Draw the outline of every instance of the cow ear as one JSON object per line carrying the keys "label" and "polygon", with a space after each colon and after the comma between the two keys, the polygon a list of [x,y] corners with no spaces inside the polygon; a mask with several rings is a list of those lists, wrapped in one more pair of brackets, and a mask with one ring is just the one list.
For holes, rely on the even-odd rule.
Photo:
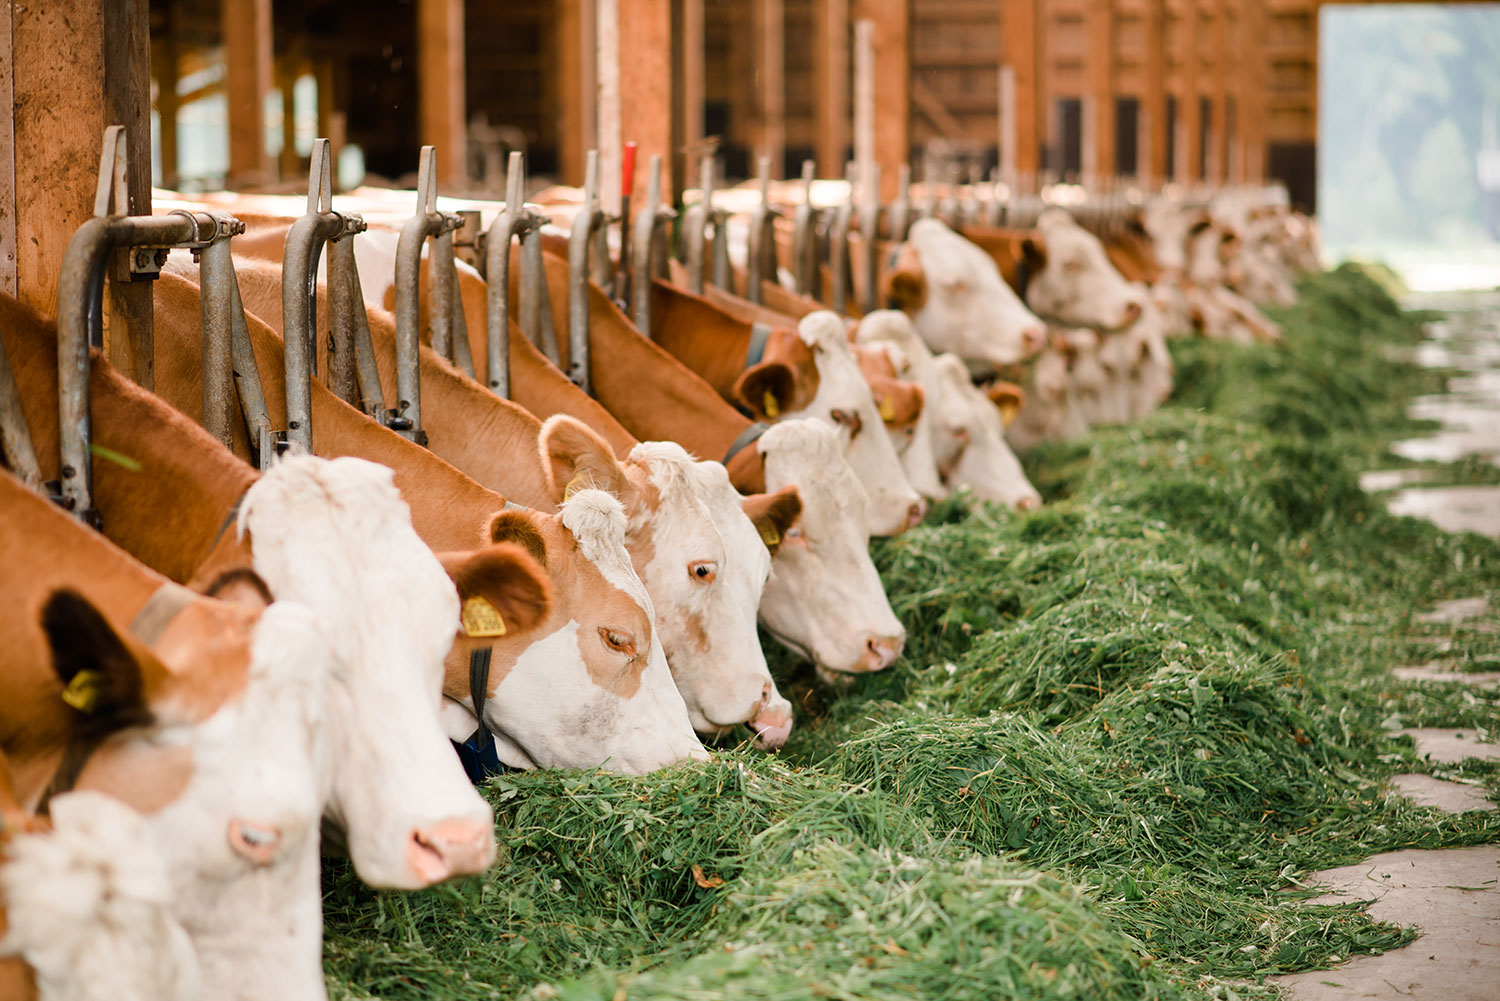
{"label": "cow ear", "polygon": [[999,409],[1004,427],[1008,427],[1025,403],[1025,394],[1023,389],[1014,383],[1004,382],[996,382],[986,388],[986,394],[993,404]]}
{"label": "cow ear", "polygon": [[238,605],[252,611],[262,611],[274,601],[266,582],[253,569],[247,566],[240,566],[223,571],[203,592],[207,596]]}
{"label": "cow ear", "polygon": [[599,489],[614,494],[629,511],[635,499],[634,490],[609,444],[590,428],[574,418],[564,415],[555,415],[544,422],[539,439],[542,460],[553,502],[560,505],[578,489]]}
{"label": "cow ear", "polygon": [[148,724],[154,719],[146,700],[147,676],[164,676],[167,670],[147,651],[134,649],[119,635],[91,602],[73,590],[65,589],[52,593],[41,608],[41,625],[51,651],[54,671],[62,687],[61,699],[77,712],[76,727],[80,738],[96,740],[121,729]]}
{"label": "cow ear", "polygon": [[1024,237],[1020,244],[1022,262],[1031,273],[1035,274],[1045,267],[1047,260],[1047,250],[1045,241],[1041,235]]}
{"label": "cow ear", "polygon": [[746,496],[742,500],[742,509],[755,525],[760,537],[773,557],[788,533],[799,521],[802,508],[802,501],[795,485],[788,485],[773,493],[763,493]]}
{"label": "cow ear", "polygon": [[791,368],[781,362],[761,362],[743,372],[737,380],[733,389],[733,398],[750,411],[754,419],[774,421],[778,419],[789,409],[795,390],[795,376]]}
{"label": "cow ear", "polygon": [[553,606],[553,587],[550,578],[524,548],[512,543],[496,543],[472,553],[444,553],[437,556],[457,588],[461,604],[460,628],[470,636],[495,636],[526,632],[537,627],[549,617]]}
{"label": "cow ear", "polygon": [[883,274],[880,280],[880,298],[885,308],[896,309],[909,313],[918,311],[926,301],[928,291],[926,276],[919,266],[913,267],[908,265],[898,267]]}
{"label": "cow ear", "polygon": [[499,543],[508,542],[521,546],[543,567],[547,566],[547,549],[545,540],[533,521],[534,515],[527,511],[514,509],[507,509],[496,513],[491,520],[486,534],[490,542]]}

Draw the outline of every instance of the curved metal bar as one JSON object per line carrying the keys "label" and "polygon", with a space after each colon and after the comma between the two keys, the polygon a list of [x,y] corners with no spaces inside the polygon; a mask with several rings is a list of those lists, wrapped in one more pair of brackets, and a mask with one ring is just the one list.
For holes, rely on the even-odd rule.
{"label": "curved metal bar", "polygon": [[648,180],[647,204],[637,213],[632,225],[631,270],[631,302],[634,322],[641,334],[649,339],[651,335],[651,283],[655,278],[664,276],[667,271],[665,225],[676,217],[675,211],[660,204],[662,161],[661,155],[652,155]]}
{"label": "curved metal bar", "polygon": [[782,214],[770,203],[769,194],[770,172],[770,158],[762,155],[759,159],[759,175],[760,201],[751,212],[747,243],[747,286],[744,297],[754,304],[763,304],[763,280],[776,280],[777,271],[774,232],[775,220]]}
{"label": "curved metal bar", "polygon": [[529,295],[524,275],[534,272],[540,274],[542,262],[539,231],[528,244],[528,236],[547,220],[524,206],[524,170],[522,154],[513,150],[508,161],[506,207],[492,224],[486,236],[485,273],[487,284],[487,382],[490,389],[503,398],[510,397],[509,330],[511,310],[509,281],[511,242],[514,237],[521,237],[523,282],[521,299],[523,332],[536,344],[546,336],[552,336],[552,358],[556,358],[555,333],[544,334],[543,328],[551,330],[550,303],[544,313],[535,296]]}
{"label": "curved metal bar", "polygon": [[527,210],[527,227],[521,240],[521,328],[531,342],[539,347],[549,360],[560,367],[560,359],[550,295],[545,279],[541,229],[550,219]]}
{"label": "curved metal bar", "polygon": [[233,421],[235,414],[235,392],[232,355],[233,287],[237,286],[233,271],[229,239],[214,241],[200,252],[200,317],[203,331],[201,353],[202,425],[227,447],[233,447]]}
{"label": "curved metal bar", "polygon": [[812,187],[815,171],[814,161],[809,159],[804,161],[802,169],[803,199],[795,210],[794,219],[792,262],[795,292],[820,299],[820,274],[817,247],[817,230],[820,213],[812,204]]}
{"label": "curved metal bar", "polygon": [[258,372],[258,366],[248,334],[248,327],[239,287],[233,272],[233,261],[231,256],[229,266],[231,280],[230,289],[232,304],[231,317],[231,353],[235,386],[248,431],[251,447],[255,449],[259,467],[263,470],[268,469],[274,452],[271,442],[274,433]]}
{"label": "curved metal bar", "polygon": [[681,228],[682,253],[686,264],[688,286],[691,291],[699,295],[703,295],[705,280],[705,246],[713,209],[712,201],[714,177],[714,163],[711,157],[704,156],[700,163],[700,200],[683,210]]}
{"label": "curved metal bar", "polygon": [[592,396],[590,357],[590,322],[588,302],[588,291],[591,247],[596,244],[598,234],[603,232],[610,218],[599,206],[599,174],[598,151],[591,150],[587,152],[584,210],[575,218],[569,240],[569,378],[588,395]]}
{"label": "curved metal bar", "polygon": [[[450,233],[462,226],[461,216],[437,211],[435,147],[423,146],[421,153],[416,214],[404,224],[398,241],[396,261],[395,302],[397,365],[397,399],[395,408],[386,411],[386,425],[411,441],[426,445],[426,436],[421,423],[420,378],[420,330],[419,326],[421,249],[426,239]],[[432,315],[434,323],[451,321],[451,301],[440,301],[435,282]]]}
{"label": "curved metal bar", "polygon": [[[386,408],[366,312],[361,308],[353,311],[352,345],[359,388],[360,410],[379,422]],[[329,265],[331,280],[337,280],[341,276],[346,295],[362,303],[361,285],[351,239],[329,243]]]}

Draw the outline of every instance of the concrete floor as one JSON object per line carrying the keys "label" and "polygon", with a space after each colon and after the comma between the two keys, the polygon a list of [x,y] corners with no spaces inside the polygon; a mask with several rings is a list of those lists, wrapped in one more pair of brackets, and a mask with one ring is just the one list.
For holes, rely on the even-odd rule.
{"label": "concrete floor", "polygon": [[[1313,874],[1308,880],[1329,890],[1319,901],[1368,899],[1373,918],[1419,928],[1422,936],[1407,947],[1376,956],[1360,956],[1337,968],[1270,979],[1300,1001],[1350,1001],[1354,999],[1408,999],[1412,1001],[1500,1001],[1500,844],[1457,849],[1400,851],[1378,855],[1358,864]],[[1460,367],[1469,373],[1450,382],[1448,395],[1417,400],[1412,413],[1443,423],[1434,434],[1400,443],[1392,450],[1410,458],[1449,461],[1476,454],[1500,464],[1500,302],[1487,302],[1482,310],[1461,311],[1430,327],[1432,338],[1417,354],[1423,364]],[[1500,539],[1500,487],[1425,488],[1426,470],[1393,470],[1368,473],[1361,481],[1368,490],[1397,490],[1387,502],[1393,512],[1426,518],[1448,531],[1473,531]],[[1421,774],[1396,775],[1388,792],[1446,812],[1496,808],[1482,787]],[[1419,753],[1437,763],[1455,763],[1471,758],[1500,761],[1500,733],[1432,728],[1397,731],[1412,738]],[[1461,624],[1465,629],[1500,629],[1500,615],[1481,597],[1442,602],[1417,619],[1426,624]],[[1397,679],[1421,683],[1500,687],[1500,672],[1468,673],[1450,661],[1435,660],[1395,670]],[[1435,308],[1463,308],[1463,299],[1423,304]]]}

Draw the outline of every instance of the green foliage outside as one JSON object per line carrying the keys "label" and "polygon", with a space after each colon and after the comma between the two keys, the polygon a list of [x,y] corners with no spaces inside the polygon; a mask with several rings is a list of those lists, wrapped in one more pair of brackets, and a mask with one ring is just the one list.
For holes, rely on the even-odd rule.
{"label": "green foliage outside", "polygon": [[[832,694],[786,657],[773,658],[782,688],[809,709],[781,756],[726,748],[711,761],[643,778],[576,772],[509,774],[484,789],[497,811],[501,861],[483,877],[417,894],[372,893],[340,862],[325,868],[326,962],[333,998],[799,999],[1218,998],[1269,996],[1261,978],[1404,944],[1411,933],[1371,922],[1359,907],[1308,904],[1305,874],[1395,848],[1500,841],[1497,813],[1439,814],[1387,794],[1384,782],[1396,772],[1435,770],[1390,730],[1405,725],[1500,726],[1500,696],[1482,689],[1421,687],[1392,680],[1390,666],[1428,658],[1433,636],[1449,638],[1468,665],[1495,667],[1500,637],[1457,626],[1418,626],[1413,617],[1437,600],[1481,594],[1500,604],[1500,544],[1389,516],[1356,485],[1393,437],[1413,429],[1402,413],[1407,396],[1436,389],[1438,378],[1399,359],[1420,334],[1375,282],[1348,267],[1307,283],[1300,306],[1283,312],[1285,350],[1177,341],[1180,399],[1146,421],[1048,447],[1027,459],[1049,504],[1026,516],[951,500],[910,534],[877,545],[876,559],[911,640],[899,665]],[[1472,761],[1441,774],[1479,779],[1500,794],[1500,769]]]}

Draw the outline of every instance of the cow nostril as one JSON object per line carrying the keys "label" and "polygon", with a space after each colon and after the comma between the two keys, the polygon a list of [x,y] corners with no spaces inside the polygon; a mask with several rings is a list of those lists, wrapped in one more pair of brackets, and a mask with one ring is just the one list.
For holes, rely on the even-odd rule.
{"label": "cow nostril", "polygon": [[493,857],[493,835],[490,825],[466,820],[447,820],[412,832],[407,847],[407,861],[418,876],[429,883],[434,883],[455,875],[481,872],[488,866]]}
{"label": "cow nostril", "polygon": [[907,523],[908,527],[914,527],[920,524],[924,518],[927,510],[927,502],[923,500],[909,505],[907,515]]}
{"label": "cow nostril", "polygon": [[901,637],[890,637],[870,636],[866,642],[866,655],[865,659],[868,665],[867,670],[874,671],[882,670],[896,660],[900,653],[904,644]]}
{"label": "cow nostril", "polygon": [[1131,302],[1127,304],[1125,315],[1125,320],[1122,326],[1129,326],[1134,323],[1140,318],[1142,310],[1140,304],[1136,302]]}
{"label": "cow nostril", "polygon": [[1047,345],[1047,334],[1044,327],[1028,327],[1023,332],[1023,342],[1026,353],[1030,355],[1038,353]]}
{"label": "cow nostril", "polygon": [[1041,502],[1039,497],[1035,495],[1027,495],[1020,498],[1015,504],[1016,510],[1023,511],[1035,510],[1041,506]]}

